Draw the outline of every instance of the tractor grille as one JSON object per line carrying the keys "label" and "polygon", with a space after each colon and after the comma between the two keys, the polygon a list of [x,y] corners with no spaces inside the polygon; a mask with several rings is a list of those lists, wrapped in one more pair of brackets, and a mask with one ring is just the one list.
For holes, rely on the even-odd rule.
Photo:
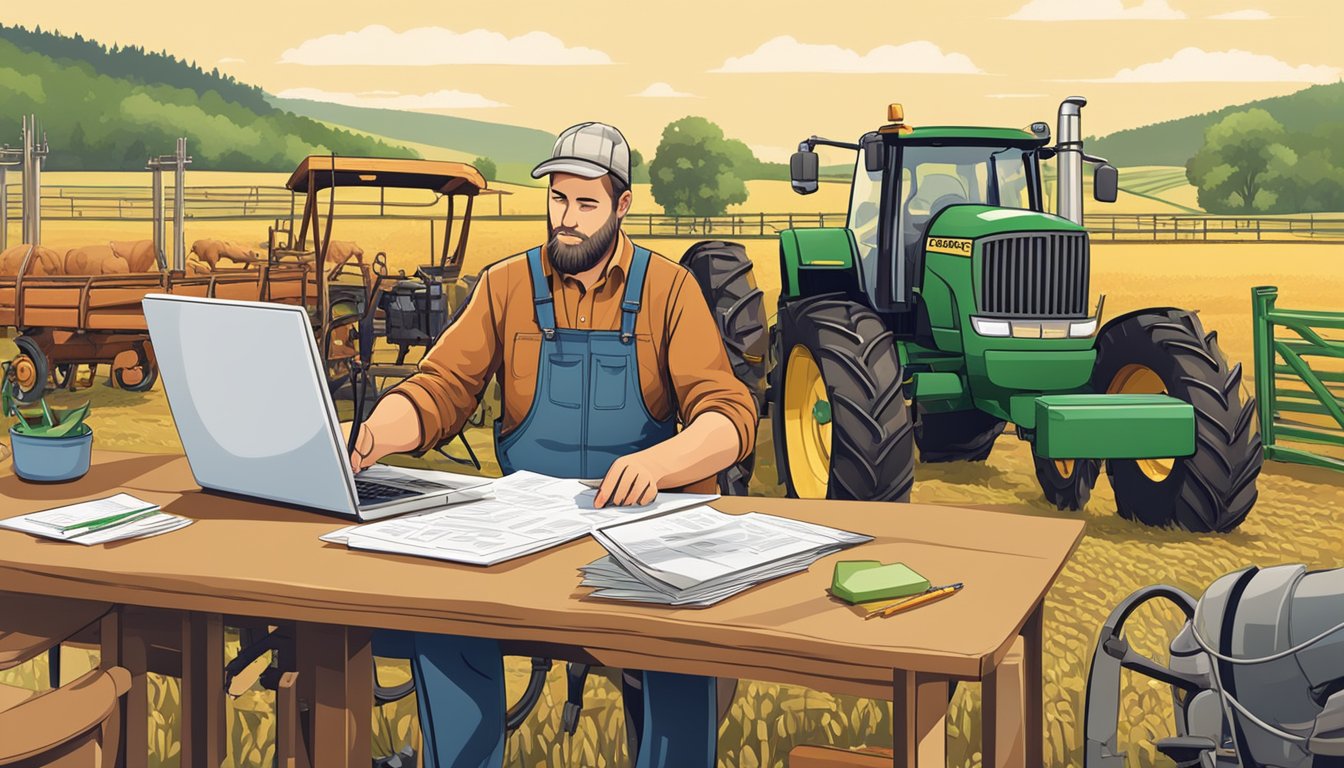
{"label": "tractor grille", "polygon": [[1030,317],[1086,317],[1089,292],[1089,246],[1086,233],[1044,233],[1008,235],[984,241],[982,247],[983,268],[978,309],[987,314]]}

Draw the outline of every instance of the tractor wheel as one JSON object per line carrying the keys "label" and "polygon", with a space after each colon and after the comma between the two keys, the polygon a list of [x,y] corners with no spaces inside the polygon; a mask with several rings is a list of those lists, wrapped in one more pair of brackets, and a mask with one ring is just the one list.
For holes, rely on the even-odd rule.
{"label": "tractor wheel", "polygon": [[29,336],[21,336],[14,341],[19,353],[11,363],[12,373],[16,376],[14,397],[18,402],[28,404],[39,402],[45,392],[49,374],[49,361],[36,340]]}
{"label": "tractor wheel", "polygon": [[149,361],[147,353],[142,345],[137,345],[134,349],[137,358],[133,365],[119,368],[113,365],[111,373],[113,380],[118,388],[132,392],[142,392],[149,391],[156,382],[158,374],[157,367]]}
{"label": "tractor wheel", "polygon": [[995,441],[1005,428],[1005,421],[978,410],[960,411],[945,413],[927,413],[921,407],[913,436],[919,449],[920,462],[933,463],[957,461],[985,461],[993,449]]}
{"label": "tractor wheel", "polygon": [[56,389],[65,389],[73,391],[75,388],[79,364],[75,363],[57,363],[52,368],[51,373],[52,381]]}
{"label": "tractor wheel", "polygon": [[[752,263],[743,246],[737,243],[703,240],[686,251],[680,263],[689,270],[699,285],[718,327],[734,373],[749,389],[758,414],[765,395],[766,360],[768,340],[763,293],[756,285],[752,271]],[[723,495],[747,495],[749,483],[754,470],[755,458],[752,454],[719,474],[718,485]]]}
{"label": "tractor wheel", "polygon": [[793,301],[780,308],[780,371],[773,391],[772,420],[779,472],[790,497],[862,500],[907,501],[914,482],[914,442],[911,410],[904,397],[902,368],[893,335],[879,316],[865,306],[833,294]]}
{"label": "tractor wheel", "polygon": [[1198,318],[1192,312],[1173,310],[1146,310],[1105,329],[1097,344],[1098,356],[1092,383],[1097,392],[1165,394],[1192,404],[1195,414],[1195,454],[1172,459],[1107,460],[1107,469],[1121,517],[1156,526],[1172,524],[1193,532],[1228,532],[1242,523],[1257,499],[1256,479],[1263,464],[1261,437],[1253,430],[1255,407],[1253,398],[1241,398],[1241,364],[1230,366],[1217,345],[1216,333],[1206,334]]}
{"label": "tractor wheel", "polygon": [[1057,460],[1033,456],[1036,477],[1047,500],[1062,510],[1081,510],[1087,503],[1100,471],[1100,461],[1093,459]]}

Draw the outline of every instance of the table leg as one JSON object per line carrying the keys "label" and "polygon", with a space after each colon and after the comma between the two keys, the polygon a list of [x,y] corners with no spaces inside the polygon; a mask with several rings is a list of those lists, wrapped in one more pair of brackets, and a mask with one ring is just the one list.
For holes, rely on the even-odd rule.
{"label": "table leg", "polygon": [[181,765],[185,768],[218,768],[226,755],[226,725],[223,683],[224,653],[224,633],[222,616],[218,614],[190,613],[183,616]]}
{"label": "table leg", "polygon": [[279,679],[276,694],[276,746],[277,768],[299,768],[299,753],[304,740],[298,730],[299,716],[297,701],[296,680],[298,676],[296,672],[286,672]]}
{"label": "table leg", "polygon": [[148,643],[142,616],[138,609],[127,606],[122,609],[120,655],[120,665],[130,673],[131,685],[126,697],[122,721],[122,741],[125,757],[125,768],[147,768],[149,748],[148,728],[149,718],[147,674],[148,670]]}
{"label": "table leg", "polygon": [[947,680],[925,674],[897,670],[894,674],[893,739],[894,765],[900,768],[933,768],[946,766],[946,720],[949,702],[949,686]]}
{"label": "table leg", "polygon": [[1004,659],[982,682],[982,767],[987,768],[1024,768],[1026,764],[1024,744],[1023,721],[1024,706],[1023,655],[1024,642],[1020,636],[1014,642]]}
{"label": "table leg", "polygon": [[1028,617],[1021,634],[1023,641],[1024,712],[1023,719],[1025,762],[1032,768],[1038,768],[1044,765],[1043,691],[1043,620],[1044,598]]}
{"label": "table leg", "polygon": [[311,764],[325,768],[364,768],[371,760],[371,723],[373,702],[373,659],[371,651],[371,630],[324,624],[299,623],[296,630],[296,642],[300,690],[312,692],[309,701],[311,721]]}

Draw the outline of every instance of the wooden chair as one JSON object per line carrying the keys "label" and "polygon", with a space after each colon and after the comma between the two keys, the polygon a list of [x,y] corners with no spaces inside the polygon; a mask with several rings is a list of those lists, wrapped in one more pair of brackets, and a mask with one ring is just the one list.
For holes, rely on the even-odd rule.
{"label": "wooden chair", "polygon": [[[50,689],[37,692],[0,683],[0,766],[19,768],[113,768],[120,758],[123,699],[130,686],[130,673],[111,662],[118,657],[118,615],[111,604],[0,592],[0,670],[12,668],[48,652],[53,660]],[[59,651],[62,643],[94,625],[101,643],[100,665],[74,680],[60,685]]]}

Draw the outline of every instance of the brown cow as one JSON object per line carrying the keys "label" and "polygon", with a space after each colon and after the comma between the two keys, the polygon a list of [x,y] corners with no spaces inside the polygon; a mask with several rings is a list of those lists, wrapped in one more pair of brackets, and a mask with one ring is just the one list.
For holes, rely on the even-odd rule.
{"label": "brown cow", "polygon": [[348,261],[353,258],[358,265],[363,266],[364,251],[358,244],[352,241],[345,241],[333,240],[328,245],[326,252],[326,263],[329,275],[333,275]]}
{"label": "brown cow", "polygon": [[185,262],[185,274],[190,275],[195,275],[210,274],[212,271],[211,265],[198,259],[194,253],[189,255]]}
{"label": "brown cow", "polygon": [[[63,274],[63,258],[57,251],[40,245],[32,246],[33,254],[28,266],[28,275],[39,276]],[[9,276],[17,275],[28,253],[29,244],[14,245],[0,253],[0,275]]]}
{"label": "brown cow", "polygon": [[265,260],[265,255],[254,249],[245,247],[235,242],[214,238],[208,238],[195,241],[191,247],[191,252],[197,255],[199,261],[209,265],[213,268],[217,266],[220,258],[224,257],[238,263],[247,264]]}
{"label": "brown cow", "polygon": [[110,246],[115,253],[127,262],[130,272],[135,273],[158,271],[158,267],[156,251],[152,240],[145,239],[133,241],[111,241]]}
{"label": "brown cow", "polygon": [[110,245],[93,245],[70,249],[66,254],[64,274],[69,275],[84,275],[125,274],[130,271],[128,263],[114,252]]}

